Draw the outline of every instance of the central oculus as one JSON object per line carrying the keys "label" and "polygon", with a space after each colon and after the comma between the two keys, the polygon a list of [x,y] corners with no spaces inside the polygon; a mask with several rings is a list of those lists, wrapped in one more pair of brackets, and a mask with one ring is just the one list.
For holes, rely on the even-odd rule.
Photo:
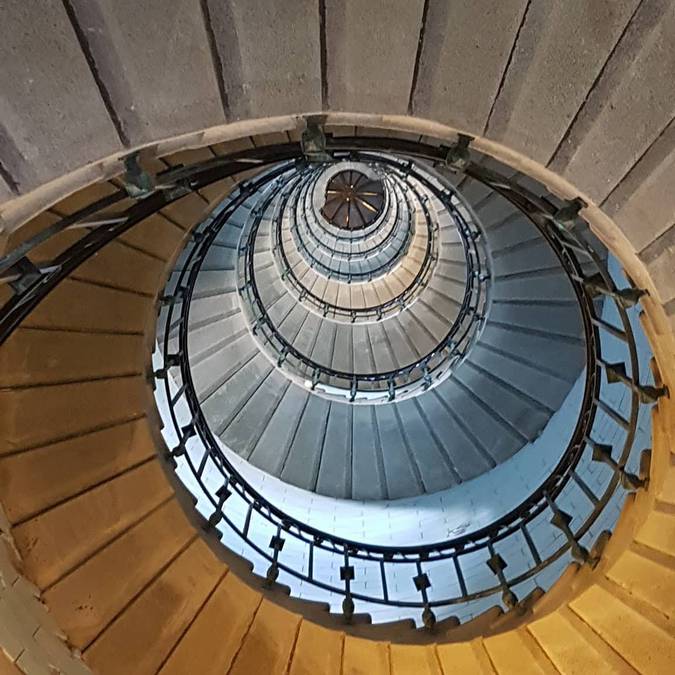
{"label": "central oculus", "polygon": [[340,229],[353,231],[365,228],[372,224],[382,212],[384,201],[384,190],[381,180],[374,180],[363,173],[353,170],[345,170],[334,175],[327,184],[325,196],[325,202],[321,212],[328,222]]}

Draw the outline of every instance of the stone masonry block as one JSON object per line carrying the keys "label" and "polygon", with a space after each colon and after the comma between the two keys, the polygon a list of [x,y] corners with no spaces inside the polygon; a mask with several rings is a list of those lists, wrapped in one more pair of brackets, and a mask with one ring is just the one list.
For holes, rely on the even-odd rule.
{"label": "stone masonry block", "polygon": [[281,3],[276,0],[208,0],[210,21],[222,67],[222,77],[227,95],[229,111],[233,120],[321,110],[321,69],[318,4],[312,0],[299,0],[293,3]]}
{"label": "stone masonry block", "polygon": [[330,110],[385,114],[406,114],[412,81],[424,3],[420,0],[397,0],[388,3],[385,10],[380,4],[361,0],[329,0],[326,4],[326,18],[328,105]]}
{"label": "stone masonry block", "polygon": [[112,105],[123,129],[133,145],[224,123],[225,119],[213,62],[210,54],[208,38],[198,0],[151,0],[140,3],[129,0],[72,0],[76,16],[93,56],[97,70],[110,96]]}
{"label": "stone masonry block", "polygon": [[12,28],[3,30],[3,38],[0,42],[0,61],[4,65],[0,71],[0,161],[18,185],[20,192],[24,192],[93,160],[110,154],[121,149],[121,143],[62,3],[42,3],[36,12],[36,4],[22,0],[7,0],[0,5],[0,25]]}

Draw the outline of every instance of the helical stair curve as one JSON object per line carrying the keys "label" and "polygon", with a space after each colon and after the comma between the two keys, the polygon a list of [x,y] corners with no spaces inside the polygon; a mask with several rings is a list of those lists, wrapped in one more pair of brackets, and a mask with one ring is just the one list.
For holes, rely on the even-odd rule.
{"label": "helical stair curve", "polygon": [[[303,246],[294,245],[292,260],[284,249],[300,238],[298,221],[318,222],[300,207],[325,166],[284,164],[245,183],[198,228],[165,289],[158,376],[162,381],[174,461],[189,467],[187,482],[197,497],[197,507],[230,543],[233,529],[246,543],[240,550],[271,583],[280,579],[294,590],[298,579],[316,589],[299,591],[302,597],[326,601],[352,619],[356,602],[378,620],[404,618],[407,614],[373,609],[377,604],[421,608],[424,625],[433,626],[438,617],[457,622],[455,605],[465,602],[464,617],[474,616],[498,595],[507,608],[516,606],[523,595],[540,592],[529,580],[549,566],[562,572],[559,562],[596,560],[603,541],[598,523],[609,523],[605,507],[639,485],[639,452],[633,452],[640,405],[656,399],[657,389],[641,385],[629,399],[607,399],[609,383],[630,380],[626,372],[640,372],[628,308],[638,296],[629,288],[618,290],[606,266],[606,253],[596,240],[572,233],[578,205],[554,205],[517,184],[517,176],[499,174],[497,163],[478,163],[463,192],[409,162],[351,151],[350,163],[373,162],[393,186],[404,180],[408,197],[394,213],[404,226],[415,231],[399,267],[366,282],[376,298],[395,299],[396,314],[388,318],[374,306],[349,302],[358,288],[348,271],[341,280],[319,272]],[[330,497],[365,502],[435,493],[496,469],[527,444],[551,455],[550,473],[535,491],[485,527],[464,526],[461,537],[419,545],[380,546],[339,537],[311,525],[285,513],[242,477],[242,467],[230,453],[288,484]],[[578,378],[578,419],[565,448],[546,449],[541,433]],[[466,578],[479,555],[494,580],[479,590],[469,590]],[[608,421],[627,435],[619,458],[614,460],[605,443]],[[537,277],[536,298],[518,302],[507,285]],[[603,333],[613,355],[620,340],[628,366],[602,357]],[[587,474],[590,461],[609,462],[610,471],[601,478]],[[320,304],[333,287],[326,309],[302,305],[307,292]],[[298,295],[287,282],[291,264],[303,290]],[[549,542],[542,537],[542,525],[562,534]],[[400,570],[414,568],[407,589]],[[416,283],[424,266],[431,268],[422,285]],[[599,496],[587,482],[591,479],[604,490]],[[507,559],[520,573],[506,575]],[[358,322],[360,310],[375,321]],[[415,343],[421,328],[428,341]],[[377,352],[389,348],[389,361]]]}
{"label": "helical stair curve", "polygon": [[[157,179],[181,187],[154,192],[90,230],[47,265],[25,268],[13,259],[39,249],[47,237],[41,232],[5,259],[5,271],[24,270],[10,281],[16,294],[8,301],[2,329],[8,334],[47,288],[99,247],[181,194],[241,170],[251,156],[271,165],[243,183],[194,227],[161,296],[154,373],[169,459],[194,497],[207,529],[213,529],[270,584],[286,583],[294,596],[324,603],[352,623],[365,613],[382,622],[411,617],[430,630],[453,628],[498,604],[519,614],[540,596],[571,563],[597,565],[623,495],[645,485],[649,457],[635,450],[643,413],[665,390],[640,380],[636,318],[630,314],[641,293],[614,276],[605,250],[578,220],[579,203],[564,203],[491,159],[474,152],[475,161],[439,164],[439,152],[464,156],[467,140],[461,137],[453,150],[401,144],[399,157],[360,150],[364,140],[339,139],[331,149],[333,162],[293,159],[301,145],[257,151],[164,172]],[[396,298],[394,314],[350,302],[356,283],[349,272],[324,284],[339,284],[325,310],[302,305],[303,294],[286,281],[292,264],[299,282],[316,284],[315,262],[288,231],[307,218],[304,180],[317,185],[316,175],[344,157],[373,164],[386,174],[392,218],[382,217],[383,227],[412,229],[400,239],[399,265],[366,281],[371,287],[390,283],[398,268],[406,272],[384,299]],[[271,500],[281,493],[268,477],[332,499],[357,500],[365,511],[391,498],[416,497],[414,509],[438,494],[450,495],[482,475],[488,479],[527,451],[524,446],[547,452],[548,472],[536,490],[490,521],[463,524],[460,535],[413,545],[376,543],[341,536],[339,522],[332,532],[317,528],[310,509],[299,519],[297,502],[286,512]],[[357,370],[354,350],[350,370],[335,370],[339,331],[367,330],[372,372]],[[128,171],[123,190],[65,218],[51,227],[52,237],[129,196],[138,172]],[[416,360],[378,371],[377,341],[371,331],[383,331],[386,346],[405,336]],[[328,326],[334,331],[327,357],[295,342],[309,316],[315,323],[314,337]],[[564,408],[578,419],[562,448],[558,427],[552,452],[545,428]],[[514,301],[513,285],[541,276],[531,299]],[[428,351],[415,344],[407,312],[430,339]],[[422,167],[406,155],[435,160],[441,172]],[[301,313],[294,328],[284,330],[283,319],[295,310]],[[624,434],[618,455],[602,440]],[[462,341],[452,339],[466,315],[470,318]],[[489,459],[475,469],[467,462],[468,453]],[[401,458],[407,459],[411,482],[402,481]],[[488,433],[489,423],[518,434]],[[284,298],[288,308],[275,316],[274,307]],[[523,379],[528,369],[550,377]],[[536,257],[520,257],[522,249],[536,249]],[[438,297],[449,299],[442,311],[435,309]],[[505,373],[504,362],[518,365]],[[388,537],[411,535],[405,529]],[[443,329],[432,333],[434,319]],[[405,455],[387,454],[404,447]]]}
{"label": "helical stair curve", "polygon": [[[673,509],[673,205],[672,4],[661,0],[553,4],[408,2],[390,6],[324,2],[278,7],[267,1],[142,3],[130,11],[108,2],[9,3],[0,8],[3,59],[0,143],[0,365],[0,672],[130,673],[483,673],[670,673],[675,663]],[[468,323],[467,343],[434,350],[460,317]],[[462,287],[481,291],[465,316],[458,305]],[[486,461],[484,467],[458,462],[471,447]],[[334,207],[348,197],[375,209]],[[442,406],[452,386],[464,393]]]}

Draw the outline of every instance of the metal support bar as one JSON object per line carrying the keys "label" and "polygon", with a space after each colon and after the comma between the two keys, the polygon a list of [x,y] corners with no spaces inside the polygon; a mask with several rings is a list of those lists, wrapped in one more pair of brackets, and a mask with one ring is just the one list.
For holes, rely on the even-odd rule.
{"label": "metal support bar", "polygon": [[351,593],[350,584],[354,577],[354,567],[349,564],[349,554],[347,549],[345,547],[344,554],[344,565],[340,567],[340,579],[344,582],[345,590],[345,598],[343,599],[342,606],[343,614],[346,622],[350,623],[353,617],[355,608]]}
{"label": "metal support bar", "polygon": [[413,582],[418,592],[420,592],[424,609],[423,608],[422,618],[424,626],[428,629],[432,629],[436,623],[436,618],[429,604],[428,592],[427,591],[431,584],[427,574],[423,572],[420,559],[416,563],[417,573],[415,577],[413,577]]}
{"label": "metal support bar", "polygon": [[561,530],[564,534],[569,543],[572,556],[576,561],[582,564],[589,562],[589,556],[588,552],[576,539],[570,527],[572,519],[571,515],[561,510],[546,491],[545,497],[550,509],[554,513],[550,521],[553,526]]}
{"label": "metal support bar", "polygon": [[668,394],[667,387],[663,386],[659,387],[655,387],[650,385],[642,385],[636,382],[627,375],[626,367],[623,362],[612,363],[608,363],[601,359],[597,360],[602,365],[605,370],[607,377],[608,383],[622,383],[638,394],[641,403],[646,404],[653,404],[657,402],[659,398]]}
{"label": "metal support bar", "polygon": [[276,535],[273,536],[270,541],[269,546],[273,551],[273,560],[266,573],[266,580],[265,585],[269,587],[276,581],[279,575],[278,559],[279,555],[285,544],[285,540],[281,536],[281,525],[278,525]]}
{"label": "metal support bar", "polygon": [[214,511],[209,518],[208,521],[207,529],[215,528],[222,519],[223,517],[223,506],[227,499],[231,496],[231,492],[228,487],[229,483],[229,479],[225,477],[223,485],[216,491],[215,495],[218,500]]}
{"label": "metal support bar", "polygon": [[502,589],[502,600],[508,609],[512,609],[518,604],[518,599],[516,595],[510,588],[504,574],[504,569],[508,566],[500,554],[496,554],[492,543],[488,542],[488,549],[490,556],[486,563],[489,568],[497,578]]}
{"label": "metal support bar", "polygon": [[459,133],[456,143],[449,147],[445,159],[445,166],[456,171],[463,172],[469,164],[471,160],[469,147],[474,139],[472,136]]}
{"label": "metal support bar", "polygon": [[572,277],[577,281],[583,284],[587,291],[594,297],[600,294],[611,297],[619,303],[625,309],[635,306],[643,296],[647,295],[647,291],[638,288],[612,289],[608,288],[605,280],[601,274],[597,273],[589,277]]}
{"label": "metal support bar", "polygon": [[623,488],[632,492],[636,491],[646,486],[647,482],[647,478],[641,478],[632,473],[626,472],[624,467],[615,461],[612,456],[612,446],[595,442],[592,438],[587,437],[586,442],[592,447],[592,460],[604,463],[620,476],[620,481]]}

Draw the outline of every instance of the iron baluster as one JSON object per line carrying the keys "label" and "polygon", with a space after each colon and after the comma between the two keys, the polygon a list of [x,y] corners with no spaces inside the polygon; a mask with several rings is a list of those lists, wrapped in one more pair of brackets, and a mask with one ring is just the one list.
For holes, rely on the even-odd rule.
{"label": "iron baluster", "polygon": [[599,362],[604,368],[607,376],[608,383],[622,383],[627,386],[637,394],[641,402],[645,404],[653,404],[657,402],[660,397],[667,395],[668,391],[665,386],[657,387],[649,385],[642,385],[636,382],[627,375],[625,364],[621,362],[615,363],[608,363],[600,359]]}
{"label": "iron baluster", "polygon": [[515,608],[518,603],[518,599],[516,595],[510,588],[504,574],[504,569],[508,566],[500,554],[496,554],[492,542],[488,542],[488,549],[490,556],[486,563],[489,568],[497,578],[502,589],[502,600],[509,609]]}
{"label": "iron baluster", "polygon": [[436,622],[436,617],[430,606],[428,596],[428,588],[432,585],[427,574],[423,572],[420,560],[417,560],[416,565],[417,571],[417,575],[413,578],[413,582],[417,591],[421,594],[423,607],[422,619],[425,627],[429,629],[433,628]]}
{"label": "iron baluster", "polygon": [[285,539],[281,537],[281,526],[279,523],[276,534],[270,540],[269,546],[273,551],[273,560],[266,573],[266,585],[270,586],[277,580],[279,573],[278,558],[280,553],[283,549],[285,543]]}
{"label": "iron baluster", "polygon": [[231,496],[231,492],[229,488],[229,479],[226,477],[222,485],[216,490],[215,494],[217,501],[214,511],[208,519],[208,528],[215,528],[223,518],[223,507],[228,498]]}
{"label": "iron baluster", "polygon": [[577,540],[570,527],[572,516],[559,508],[547,491],[545,497],[550,508],[553,513],[550,523],[562,531],[566,538],[570,547],[572,557],[578,562],[582,564],[589,562],[589,556],[588,552]]}
{"label": "iron baluster", "polygon": [[342,603],[343,614],[346,622],[350,623],[353,617],[355,607],[351,592],[351,582],[354,578],[354,566],[349,564],[349,553],[347,547],[344,550],[344,565],[340,567],[340,578],[344,583],[345,588],[344,593],[345,596]]}
{"label": "iron baluster", "polygon": [[607,444],[599,444],[589,437],[587,437],[587,441],[592,449],[592,460],[604,463],[620,476],[620,481],[623,488],[629,491],[635,491],[646,486],[646,479],[641,478],[632,473],[625,471],[625,467],[621,465],[612,458],[612,446]]}

